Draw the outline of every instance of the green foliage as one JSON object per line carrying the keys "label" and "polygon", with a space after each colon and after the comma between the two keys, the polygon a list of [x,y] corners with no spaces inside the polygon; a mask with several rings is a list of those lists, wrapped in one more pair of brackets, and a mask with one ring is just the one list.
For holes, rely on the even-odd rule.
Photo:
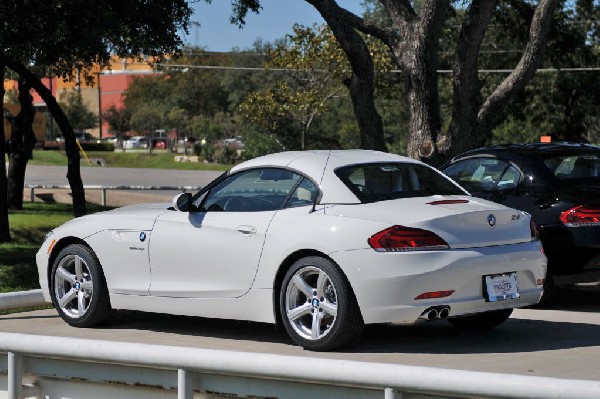
{"label": "green foliage", "polygon": [[191,10],[186,0],[133,0],[129,1],[109,0],[91,2],[84,0],[3,0],[0,5],[0,47],[7,58],[28,65],[33,61],[37,67],[52,67],[57,75],[67,78],[73,77],[76,70],[81,71],[84,77],[88,77],[91,66],[95,63],[108,64],[111,55],[138,57],[145,56],[158,57],[175,52],[181,47],[182,41],[178,33],[182,30],[187,32]]}
{"label": "green foliage", "polygon": [[151,135],[154,131],[163,127],[164,110],[159,107],[152,104],[148,104],[140,107],[132,114],[130,122],[133,131],[142,132],[147,135]]}
{"label": "green foliage", "polygon": [[113,132],[119,135],[130,130],[130,123],[131,113],[129,109],[125,107],[118,108],[114,105],[111,105],[103,114],[103,120],[107,122],[111,128]]}
{"label": "green foliage", "polygon": [[65,114],[76,131],[81,131],[96,127],[98,122],[98,118],[97,115],[90,111],[88,106],[83,101],[80,91],[76,90],[70,90],[63,93],[59,100],[59,103]]}

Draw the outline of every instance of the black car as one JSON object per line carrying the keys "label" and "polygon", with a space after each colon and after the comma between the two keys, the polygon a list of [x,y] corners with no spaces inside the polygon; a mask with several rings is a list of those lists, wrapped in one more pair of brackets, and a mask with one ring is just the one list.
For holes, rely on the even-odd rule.
{"label": "black car", "polygon": [[474,195],[530,213],[537,225],[545,253],[548,258],[548,284],[564,285],[600,281],[600,147],[583,144],[555,143],[536,143],[532,144],[512,144],[483,147],[461,154],[442,167],[442,171]]}

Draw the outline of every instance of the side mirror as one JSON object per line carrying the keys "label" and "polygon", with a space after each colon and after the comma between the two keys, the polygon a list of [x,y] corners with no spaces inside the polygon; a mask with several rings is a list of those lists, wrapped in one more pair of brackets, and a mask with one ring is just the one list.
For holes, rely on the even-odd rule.
{"label": "side mirror", "polygon": [[191,210],[192,206],[192,195],[189,193],[181,193],[176,196],[173,199],[172,203],[175,210],[182,212],[188,212]]}

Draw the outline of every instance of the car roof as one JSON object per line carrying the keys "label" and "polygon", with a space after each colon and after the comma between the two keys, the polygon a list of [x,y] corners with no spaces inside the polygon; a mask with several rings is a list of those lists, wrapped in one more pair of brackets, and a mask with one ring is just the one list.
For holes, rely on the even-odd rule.
{"label": "car roof", "polygon": [[339,167],[356,164],[362,164],[382,162],[405,162],[423,164],[419,161],[399,155],[369,150],[325,150],[303,151],[290,151],[266,155],[242,163],[232,168],[231,174],[243,170],[258,167],[284,167],[298,170],[318,184],[323,193],[321,203],[358,203],[358,199],[350,190],[333,172]]}
{"label": "car roof", "polygon": [[513,144],[502,144],[482,147],[465,152],[453,158],[453,161],[476,155],[492,155],[499,156],[507,154],[513,154],[525,157],[532,155],[546,157],[571,153],[594,152],[600,151],[600,147],[593,145],[581,143],[554,142],[552,143],[535,143]]}

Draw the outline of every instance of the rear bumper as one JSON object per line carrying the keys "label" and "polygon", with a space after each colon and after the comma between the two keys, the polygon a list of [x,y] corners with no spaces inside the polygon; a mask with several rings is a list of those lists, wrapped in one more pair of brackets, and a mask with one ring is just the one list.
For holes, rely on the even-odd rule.
{"label": "rear bumper", "polygon": [[[433,306],[450,306],[450,317],[501,309],[528,306],[538,302],[543,292],[543,287],[537,283],[546,276],[546,259],[541,250],[541,245],[538,241],[519,244],[470,249],[439,251],[396,253],[382,253],[367,249],[334,253],[330,255],[342,268],[346,274],[356,296],[365,323],[391,323],[414,324],[425,310]],[[489,303],[484,296],[484,276],[516,271],[521,298]],[[425,292],[446,291],[455,291],[452,295],[444,298],[416,300],[417,296]]]}
{"label": "rear bumper", "polygon": [[540,237],[542,240],[548,260],[548,270],[550,274],[557,275],[570,275],[585,274],[591,271],[600,271],[600,226],[567,227],[561,224],[541,226],[540,231]]}

